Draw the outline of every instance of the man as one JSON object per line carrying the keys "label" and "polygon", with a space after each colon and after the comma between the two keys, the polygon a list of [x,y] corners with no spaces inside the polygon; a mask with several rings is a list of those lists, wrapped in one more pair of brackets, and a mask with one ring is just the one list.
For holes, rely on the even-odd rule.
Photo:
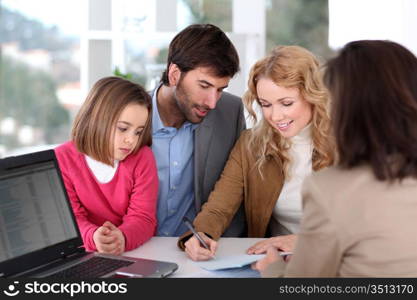
{"label": "man", "polygon": [[[235,48],[224,32],[214,25],[206,24],[190,25],[175,36],[170,44],[166,69],[162,75],[161,84],[152,92],[153,102],[152,129],[153,133],[153,150],[157,161],[159,181],[159,192],[157,216],[158,220],[157,236],[179,236],[188,231],[182,220],[184,215],[193,220],[212,190],[223,169],[229,154],[245,125],[243,110],[242,99],[222,91],[228,86],[230,79],[239,71],[239,59]],[[243,209],[241,208],[223,236],[244,236],[246,232]]]}

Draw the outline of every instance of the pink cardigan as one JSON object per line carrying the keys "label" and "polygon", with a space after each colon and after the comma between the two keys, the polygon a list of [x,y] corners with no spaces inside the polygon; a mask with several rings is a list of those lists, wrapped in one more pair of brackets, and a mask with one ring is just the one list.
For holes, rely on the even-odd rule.
{"label": "pink cardigan", "polygon": [[68,142],[57,147],[55,151],[70,201],[87,251],[97,251],[93,238],[93,232],[107,220],[111,222],[123,232],[126,242],[124,250],[128,251],[136,248],[148,240],[154,235],[157,223],[156,218],[156,209],[158,190],[158,181],[156,164],[153,153],[149,147],[142,147],[136,154],[132,154],[120,162],[113,179],[107,183],[98,182],[86,163],[84,154],[78,152],[73,142]]}

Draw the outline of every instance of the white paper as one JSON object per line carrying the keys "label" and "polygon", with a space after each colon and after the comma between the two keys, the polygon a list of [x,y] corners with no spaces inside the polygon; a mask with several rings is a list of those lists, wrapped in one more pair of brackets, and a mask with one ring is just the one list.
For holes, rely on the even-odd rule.
{"label": "white paper", "polygon": [[265,254],[257,255],[240,254],[242,255],[219,256],[217,256],[213,259],[207,261],[203,261],[195,262],[198,266],[207,270],[211,271],[216,270],[220,270],[234,268],[239,268],[245,266],[261,259],[265,257]]}
{"label": "white paper", "polygon": [[247,266],[239,268],[228,269],[220,270],[211,270],[213,271],[206,270],[201,268],[199,272],[195,272],[191,274],[189,274],[182,276],[178,276],[180,277],[184,277],[191,278],[189,277],[200,278],[259,278],[261,277],[260,273],[256,270],[251,269],[251,265],[247,265]]}

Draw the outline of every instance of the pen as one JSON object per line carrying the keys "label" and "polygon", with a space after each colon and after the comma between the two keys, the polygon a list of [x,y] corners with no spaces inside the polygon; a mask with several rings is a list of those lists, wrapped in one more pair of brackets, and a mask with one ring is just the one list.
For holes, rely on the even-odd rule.
{"label": "pen", "polygon": [[207,250],[210,250],[209,246],[206,243],[194,228],[191,222],[188,218],[184,216],[183,219],[184,224],[188,227],[193,234],[199,241]]}
{"label": "pen", "polygon": [[291,252],[279,252],[279,255],[284,257],[290,255],[294,254]]}

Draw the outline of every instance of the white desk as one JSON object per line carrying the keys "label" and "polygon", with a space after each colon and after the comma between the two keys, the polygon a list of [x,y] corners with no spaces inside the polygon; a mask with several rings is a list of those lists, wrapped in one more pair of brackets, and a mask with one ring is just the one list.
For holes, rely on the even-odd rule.
{"label": "white desk", "polygon": [[[179,267],[177,271],[169,277],[232,277],[222,272],[216,272],[214,273],[206,271],[195,264],[192,260],[188,258],[186,254],[177,247],[177,242],[178,238],[174,237],[153,237],[153,238],[138,248],[134,250],[125,253],[122,255],[140,258],[151,259],[173,262],[177,263]],[[219,255],[244,254],[249,247],[264,238],[221,238],[219,241],[217,253]]]}

